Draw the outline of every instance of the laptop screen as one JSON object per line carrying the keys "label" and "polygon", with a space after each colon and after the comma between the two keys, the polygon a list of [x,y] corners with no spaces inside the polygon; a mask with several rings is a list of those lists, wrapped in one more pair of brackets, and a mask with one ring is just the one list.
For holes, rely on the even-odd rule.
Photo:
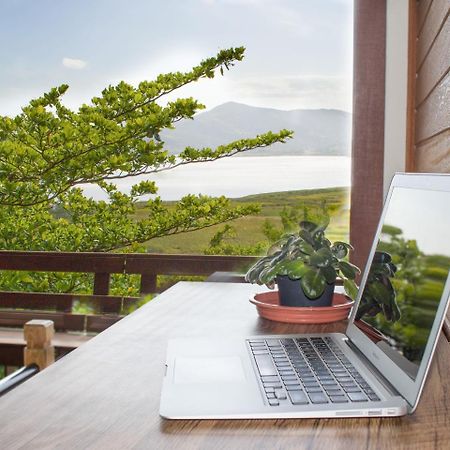
{"label": "laptop screen", "polygon": [[353,323],[370,339],[398,366],[414,381],[418,372],[450,269],[450,192],[394,187],[375,252],[372,259],[366,284]]}

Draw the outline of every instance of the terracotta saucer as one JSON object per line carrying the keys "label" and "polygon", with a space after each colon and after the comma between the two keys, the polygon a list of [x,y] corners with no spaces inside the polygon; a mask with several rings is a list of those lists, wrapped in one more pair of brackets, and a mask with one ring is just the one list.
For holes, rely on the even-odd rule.
{"label": "terracotta saucer", "polygon": [[324,307],[287,307],[279,305],[278,291],[256,294],[254,297],[250,298],[250,302],[256,305],[258,313],[263,318],[274,321],[289,323],[313,324],[333,322],[345,319],[347,318],[354,302],[344,295],[336,292],[334,294],[332,306]]}

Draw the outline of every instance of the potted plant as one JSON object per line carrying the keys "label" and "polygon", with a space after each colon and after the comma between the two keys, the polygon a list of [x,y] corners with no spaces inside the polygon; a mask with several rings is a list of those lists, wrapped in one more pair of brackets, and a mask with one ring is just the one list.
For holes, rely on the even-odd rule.
{"label": "potted plant", "polygon": [[357,293],[357,289],[354,279],[360,271],[358,267],[344,260],[352,246],[347,243],[339,241],[332,243],[325,237],[325,229],[328,223],[320,225],[310,221],[301,221],[299,232],[286,235],[269,249],[268,254],[251,267],[246,274],[246,281],[259,284],[264,284],[273,289],[276,281],[279,291],[280,304],[284,306],[327,306],[331,305],[336,280],[339,275],[344,281],[344,288],[348,296],[354,299]]}

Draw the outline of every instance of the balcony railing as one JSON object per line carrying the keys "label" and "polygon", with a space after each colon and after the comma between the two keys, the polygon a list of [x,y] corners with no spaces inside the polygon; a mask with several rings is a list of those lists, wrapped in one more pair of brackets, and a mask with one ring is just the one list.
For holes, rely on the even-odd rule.
{"label": "balcony railing", "polygon": [[[30,320],[37,319],[53,320],[57,333],[55,345],[58,354],[62,355],[84,342],[87,338],[79,334],[90,334],[102,331],[122,318],[132,305],[136,305],[144,295],[158,292],[157,277],[161,275],[196,276],[208,276],[216,272],[245,272],[246,268],[255,261],[255,257],[238,256],[169,255],[165,254],[127,254],[93,253],[41,252],[0,251],[0,271],[56,272],[93,274],[94,278],[92,294],[35,292],[22,292],[0,291],[0,327],[21,328]],[[15,336],[4,330],[5,338],[0,337],[0,365],[19,366],[23,364],[22,359],[24,343],[21,333],[17,332]],[[140,275],[140,296],[126,296],[110,295],[110,282],[112,274]],[[95,314],[82,314],[76,311],[73,304],[79,300],[86,300],[99,312]]]}
{"label": "balcony railing", "polygon": [[[169,255],[165,254],[125,254],[91,253],[0,251],[0,270],[44,272],[73,272],[94,274],[93,294],[33,292],[10,292],[0,291],[0,326],[21,326],[29,320],[43,317],[54,320],[56,330],[65,330],[95,332],[101,331],[119,319],[129,306],[137,303],[143,295],[157,292],[157,275],[200,275],[207,276],[218,271],[244,271],[255,259],[254,257],[238,256]],[[110,278],[112,274],[140,275],[140,297],[109,295]],[[73,301],[80,299],[87,299],[97,306],[100,314],[88,315],[73,313]],[[51,310],[45,313],[41,310]]]}

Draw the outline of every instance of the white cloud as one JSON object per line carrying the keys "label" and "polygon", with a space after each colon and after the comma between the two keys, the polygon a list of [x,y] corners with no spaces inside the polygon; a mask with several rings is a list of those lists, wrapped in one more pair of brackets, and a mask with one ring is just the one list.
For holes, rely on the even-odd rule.
{"label": "white cloud", "polygon": [[235,81],[234,87],[234,96],[240,99],[239,101],[257,106],[265,106],[283,109],[300,109],[333,108],[351,111],[352,107],[352,82],[350,76],[335,76],[306,75],[302,76],[280,76],[276,77],[270,76],[246,77]]}
{"label": "white cloud", "polygon": [[79,70],[85,68],[87,64],[87,62],[83,60],[64,57],[62,61],[63,66],[67,67],[67,68]]}

